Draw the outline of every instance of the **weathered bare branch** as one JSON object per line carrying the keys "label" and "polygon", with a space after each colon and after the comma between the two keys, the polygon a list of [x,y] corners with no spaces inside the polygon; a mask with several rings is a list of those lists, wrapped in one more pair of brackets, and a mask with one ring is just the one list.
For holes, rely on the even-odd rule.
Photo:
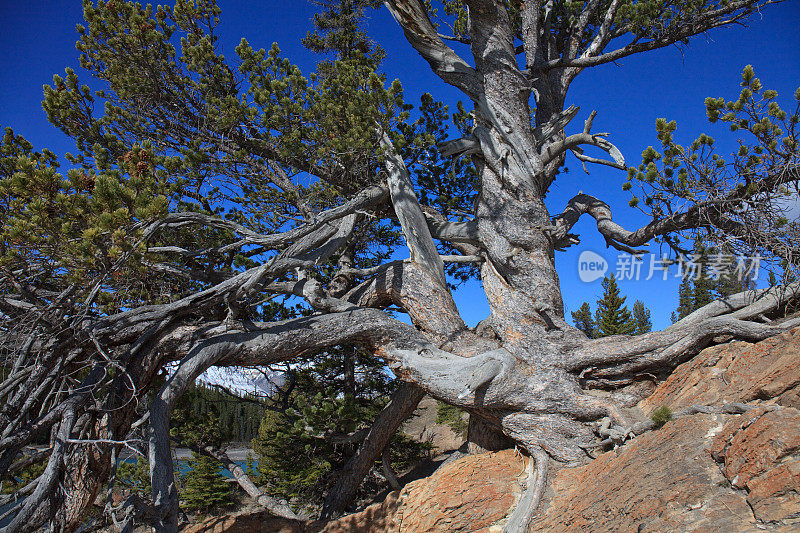
{"label": "weathered bare branch", "polygon": [[[388,189],[382,185],[374,185],[353,196],[341,205],[317,214],[305,224],[286,232],[270,235],[264,235],[253,231],[235,222],[202,213],[190,212],[171,213],[147,226],[144,231],[145,238],[149,238],[162,228],[173,227],[180,227],[186,225],[200,225],[233,231],[243,237],[237,244],[238,247],[249,245],[258,245],[267,248],[273,248],[284,245],[302,238],[317,230],[325,224],[332,222],[379,203],[388,196]],[[173,252],[183,253],[182,249],[174,248],[150,250],[161,252]]]}
{"label": "weathered bare branch", "polygon": [[616,248],[629,253],[638,254],[643,252],[634,249],[629,245],[631,234],[612,221],[610,207],[605,203],[592,196],[581,193],[571,199],[562,213],[553,218],[552,228],[548,232],[557,249],[576,243],[575,237],[568,233],[569,231],[583,214],[588,214],[596,219],[598,231],[605,237],[608,244]]}
{"label": "weathered bare branch", "polygon": [[472,100],[479,100],[482,88],[482,84],[477,72],[444,43],[430,20],[423,2],[419,0],[388,0],[384,3],[396,21],[402,28],[407,39],[414,48],[430,65],[432,70],[446,82],[460,89]]}
{"label": "weathered bare branch", "polygon": [[536,66],[535,71],[542,72],[557,68],[576,67],[581,69],[615,61],[634,54],[653,50],[671,45],[712,29],[740,22],[751,14],[776,1],[772,0],[739,0],[725,5],[715,10],[702,11],[693,15],[690,19],[677,24],[668,31],[649,40],[643,40],[638,36],[627,45],[609,52],[601,53],[614,37],[631,30],[627,27],[620,28],[615,32],[609,31],[621,2],[613,2],[607,11],[603,23],[594,40],[583,54],[578,58],[561,57]]}
{"label": "weathered bare branch", "polygon": [[[581,109],[576,106],[572,106],[562,111],[547,122],[534,128],[533,133],[538,144],[543,145],[552,141],[556,136],[561,134],[564,129],[574,118]],[[590,121],[593,118],[595,111],[590,117]],[[583,132],[588,133],[586,129]]]}
{"label": "weathered bare branch", "polygon": [[542,151],[542,156],[544,164],[549,164],[556,160],[568,150],[572,150],[578,148],[582,145],[588,145],[595,146],[609,153],[616,164],[617,168],[626,169],[624,157],[618,148],[603,137],[608,134],[599,133],[591,134],[585,132],[571,135],[565,139],[554,143],[545,145]]}
{"label": "weathered bare branch", "polygon": [[219,461],[224,467],[230,471],[234,478],[240,486],[255,502],[275,515],[292,520],[298,520],[297,515],[286,505],[278,501],[266,494],[258,488],[244,471],[235,461],[231,459],[227,452],[211,445],[208,445],[198,449],[200,452]]}
{"label": "weathered bare branch", "polygon": [[374,276],[355,287],[341,298],[362,307],[384,308],[392,304],[397,305],[408,312],[414,324],[435,337],[444,338],[456,336],[465,331],[466,327],[449,292],[444,290],[439,282],[417,264],[409,261],[391,263],[377,272]]}
{"label": "weathered bare branch", "polygon": [[468,155],[480,154],[480,144],[477,140],[470,138],[460,138],[451,140],[445,141],[437,145],[438,150],[443,157],[458,157]]}
{"label": "weathered bare branch", "polygon": [[441,220],[436,220],[426,211],[425,213],[430,231],[434,238],[452,243],[460,243],[474,245],[479,245],[479,240],[477,224],[473,221],[457,222]]}
{"label": "weathered bare branch", "polygon": [[411,261],[418,263],[424,268],[446,288],[446,282],[444,272],[444,266],[429,231],[427,223],[418,201],[404,162],[396,153],[387,134],[382,131],[381,146],[384,152],[388,174],[387,180],[393,205],[402,229],[411,254]]}
{"label": "weathered bare branch", "polygon": [[692,355],[697,353],[714,338],[721,335],[730,335],[747,340],[760,340],[790,329],[800,323],[798,318],[766,324],[749,320],[762,314],[774,311],[788,302],[796,300],[800,294],[800,284],[795,283],[788,286],[742,292],[711,303],[661,331],[648,333],[634,338],[615,337],[590,341],[577,350],[569,368],[587,368],[600,363],[605,368],[592,370],[591,375],[602,377],[645,369],[676,365]]}

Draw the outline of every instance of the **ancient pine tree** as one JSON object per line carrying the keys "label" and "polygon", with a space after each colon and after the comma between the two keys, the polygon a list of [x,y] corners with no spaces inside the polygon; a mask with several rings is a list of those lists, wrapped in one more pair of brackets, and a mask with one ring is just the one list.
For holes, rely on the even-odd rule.
{"label": "ancient pine tree", "polygon": [[[46,524],[54,531],[76,531],[112,478],[123,446],[147,448],[153,501],[108,502],[103,515],[123,528],[141,519],[161,531],[177,531],[180,512],[170,450],[169,417],[177,398],[209,366],[267,366],[295,360],[338,346],[358,346],[386,362],[403,383],[369,429],[327,500],[330,514],[345,508],[366,471],[425,393],[471,413],[469,437],[475,450],[517,444],[534,458],[526,491],[505,529],[524,532],[537,507],[552,465],[587,461],[590,451],[644,430],[626,421],[619,407],[635,402],[630,385],[668,372],[722,335],[754,340],[777,334],[800,321],[780,318],[797,285],[738,293],[704,306],[662,331],[592,339],[565,321],[556,264],[559,251],[578,242],[571,230],[582,215],[592,217],[609,246],[631,253],[654,241],[679,254],[698,233],[738,251],[780,258],[788,268],[798,260],[797,227],[786,218],[784,197],[798,184],[796,114],[784,112],[748,67],[737,99],[708,99],[708,118],[737,130],[747,141],[723,161],[705,135],[688,147],[676,144],[672,122],[657,122],[659,144],[631,169],[608,136],[593,132],[593,114],[567,105],[570,83],[586,69],[687,40],[718,27],[744,22],[772,0],[588,0],[584,1],[388,0],[384,4],[413,48],[442,80],[462,92],[466,104],[453,114],[462,137],[447,140],[443,105],[428,97],[411,116],[399,82],[389,83],[380,72],[382,53],[359,29],[361,13],[379,2],[324,2],[318,33],[307,44],[329,55],[313,75],[304,76],[277,48],[257,50],[244,41],[225,58],[216,48],[220,9],[210,0],[155,7],[113,0],[84,3],[85,23],[78,27],[81,65],[97,82],[84,86],[73,69],[46,87],[44,106],[51,122],[76,141],[64,176],[54,156],[7,130],[0,153],[2,383],[0,389],[0,475],[21,469],[20,454],[31,442],[48,442],[42,474],[23,488],[3,532],[31,531]],[[636,191],[630,202],[653,219],[640,229],[618,226],[604,200],[578,193],[564,206],[546,205],[545,198],[567,157],[619,169],[624,190]],[[491,312],[475,329],[464,325],[446,280],[450,274],[480,277]],[[236,472],[247,492],[280,515],[294,515]],[[287,296],[304,301],[305,311],[288,317],[273,306]],[[408,260],[389,260],[399,242],[409,250]],[[409,313],[413,326],[394,319],[389,307]]]}

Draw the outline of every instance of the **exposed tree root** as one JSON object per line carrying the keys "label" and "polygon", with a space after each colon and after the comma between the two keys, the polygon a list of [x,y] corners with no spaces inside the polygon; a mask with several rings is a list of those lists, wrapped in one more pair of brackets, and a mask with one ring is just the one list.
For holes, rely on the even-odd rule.
{"label": "exposed tree root", "polygon": [[549,456],[541,447],[532,446],[530,450],[531,456],[527,469],[528,475],[526,483],[526,488],[504,528],[504,533],[525,533],[529,530],[532,519],[535,515],[546,487],[549,467]]}
{"label": "exposed tree root", "polygon": [[[649,420],[626,426],[613,426],[610,416],[601,420],[598,432],[600,436],[605,438],[597,443],[592,447],[615,447],[630,439],[660,427],[654,421]],[[758,406],[756,405],[741,403],[729,403],[718,405],[694,405],[671,414],[672,419],[699,414],[743,414]],[[780,408],[780,406],[765,406],[771,410]]]}

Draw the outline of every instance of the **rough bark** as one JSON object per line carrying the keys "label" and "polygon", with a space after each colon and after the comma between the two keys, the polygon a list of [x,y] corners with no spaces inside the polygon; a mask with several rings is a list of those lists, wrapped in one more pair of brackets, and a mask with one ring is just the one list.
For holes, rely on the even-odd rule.
{"label": "rough bark", "polygon": [[513,442],[505,435],[499,427],[488,422],[477,414],[471,414],[469,418],[467,433],[468,449],[468,453],[472,454],[476,454],[502,450],[513,446]]}

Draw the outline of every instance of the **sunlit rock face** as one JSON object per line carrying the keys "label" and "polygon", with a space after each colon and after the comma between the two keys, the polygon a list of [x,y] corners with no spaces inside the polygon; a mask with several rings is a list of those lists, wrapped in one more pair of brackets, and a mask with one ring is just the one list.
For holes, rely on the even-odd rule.
{"label": "sunlit rock face", "polygon": [[648,413],[662,406],[667,405],[674,411],[693,405],[711,405],[720,403],[768,401],[800,409],[800,327],[785,333],[754,343],[739,341],[714,346],[704,350],[694,358],[678,367],[657,389],[652,395],[639,404]]}

